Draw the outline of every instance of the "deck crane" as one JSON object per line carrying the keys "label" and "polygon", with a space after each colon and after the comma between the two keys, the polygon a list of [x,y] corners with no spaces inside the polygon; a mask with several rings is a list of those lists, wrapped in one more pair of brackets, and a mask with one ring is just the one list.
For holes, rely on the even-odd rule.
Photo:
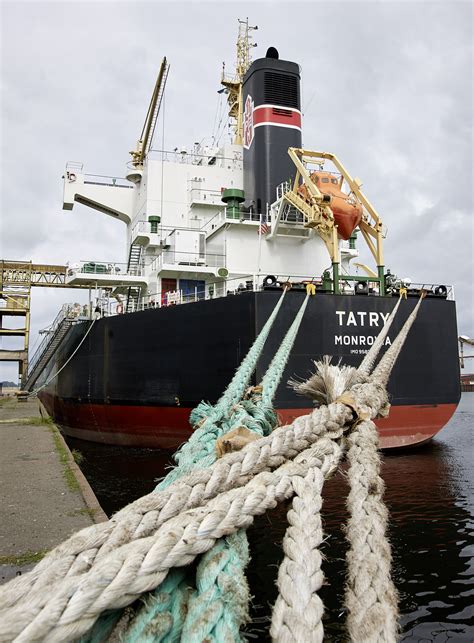
{"label": "deck crane", "polygon": [[146,116],[142,131],[135,150],[130,152],[133,166],[137,169],[143,169],[143,163],[150,150],[165,88],[169,70],[169,65],[166,58],[164,56],[155,85]]}
{"label": "deck crane", "polygon": [[459,339],[458,340],[460,345],[460,364],[461,368],[464,368],[464,359],[473,358],[474,358],[474,355],[464,356],[464,344],[471,345],[469,346],[474,346],[474,339],[467,337],[469,336],[462,335],[457,338]]}

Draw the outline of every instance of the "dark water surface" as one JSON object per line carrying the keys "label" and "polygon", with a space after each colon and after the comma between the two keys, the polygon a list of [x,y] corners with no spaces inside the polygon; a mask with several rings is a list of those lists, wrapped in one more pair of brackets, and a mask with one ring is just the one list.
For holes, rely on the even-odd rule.
{"label": "dark water surface", "polygon": [[[428,445],[409,451],[386,454],[382,471],[386,486],[385,499],[391,515],[390,532],[393,554],[393,577],[400,596],[402,641],[426,642],[474,642],[474,393],[464,393],[459,408],[448,426]],[[156,479],[164,474],[170,461],[169,453],[150,450],[110,447],[68,439],[70,447],[80,450],[84,457],[81,467],[105,511],[110,514],[154,488]],[[345,617],[343,606],[346,543],[342,527],[347,517],[344,504],[347,488],[344,476],[338,475],[325,484],[323,515],[326,539],[323,548],[325,560],[323,567],[327,581],[321,593],[325,608],[325,640],[337,642],[347,640],[344,625]],[[249,532],[252,559],[248,572],[253,599],[252,614],[254,621],[247,631],[250,637],[266,640],[271,606],[276,598],[275,582],[278,565],[282,557],[281,543],[286,527],[286,506],[281,506],[256,520]]]}

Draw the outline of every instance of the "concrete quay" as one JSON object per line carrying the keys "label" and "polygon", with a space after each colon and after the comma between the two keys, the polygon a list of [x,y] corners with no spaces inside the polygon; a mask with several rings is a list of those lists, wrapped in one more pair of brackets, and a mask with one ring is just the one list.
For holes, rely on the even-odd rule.
{"label": "concrete quay", "polygon": [[34,398],[23,401],[8,397],[1,397],[0,405],[0,584],[28,570],[52,548],[79,529],[107,519],[87,481],[80,470],[59,431],[51,421],[38,399]]}

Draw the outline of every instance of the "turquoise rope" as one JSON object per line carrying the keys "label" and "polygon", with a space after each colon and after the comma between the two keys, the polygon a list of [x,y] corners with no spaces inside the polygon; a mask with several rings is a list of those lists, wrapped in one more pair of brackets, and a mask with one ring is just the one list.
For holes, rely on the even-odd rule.
{"label": "turquoise rope", "polygon": [[[165,488],[198,465],[202,467],[208,466],[214,462],[212,455],[215,448],[215,442],[219,435],[228,433],[228,424],[221,424],[233,405],[241,399],[247,387],[274,322],[283,303],[287,290],[285,289],[279,299],[272,313],[241,363],[230,383],[217,403],[213,406],[202,401],[190,414],[190,422],[194,427],[203,419],[202,425],[195,429],[190,438],[174,456],[177,466],[156,486],[155,492]],[[106,638],[111,628],[120,618],[122,611],[118,610],[107,615],[107,620],[100,617],[89,635],[82,637],[80,643],[95,643]],[[165,611],[165,607],[156,603],[153,607],[147,610],[140,610],[140,619],[152,620],[154,616]],[[126,639],[128,643],[142,640],[133,633],[140,630],[141,624],[129,630]],[[93,633],[99,637],[93,640],[90,637]],[[179,594],[185,597],[185,592],[180,590]],[[164,640],[162,637],[149,640]],[[169,583],[175,583],[174,576]],[[159,592],[161,588],[156,588],[155,594]],[[171,570],[169,577],[175,573]]]}
{"label": "turquoise rope", "polygon": [[[217,438],[231,430],[232,420],[232,409],[243,396],[248,385],[271,329],[281,307],[286,293],[285,289],[264,326],[248,352],[222,396],[214,406],[202,401],[191,413],[190,421],[193,426],[200,424],[180,450],[175,454],[174,458],[178,465],[156,486],[155,491],[164,489],[197,466],[204,468],[210,466],[215,460],[215,445]],[[134,626],[129,629],[124,638],[125,643],[137,643],[144,640],[143,635],[145,624],[164,621],[169,610],[167,604],[151,599],[135,618]],[[183,591],[184,579],[176,575],[177,570],[171,570],[167,578],[169,583],[179,589],[180,613],[184,612],[186,608],[187,593]],[[240,546],[241,558],[233,552],[227,557],[226,566],[234,568],[245,567],[248,560],[248,548]],[[173,632],[161,635],[154,635],[152,641],[178,640],[182,629],[182,622],[173,622]],[[226,616],[221,608],[221,614],[214,614],[212,620],[220,622]],[[163,585],[153,592],[152,597],[160,593]],[[242,615],[238,615],[238,621],[240,624]],[[270,422],[274,422],[274,418],[269,418]],[[201,591],[205,587],[201,583]],[[243,599],[240,603],[247,603]]]}
{"label": "turquoise rope", "polygon": [[[248,617],[248,587],[244,572],[249,560],[248,545],[245,530],[241,531],[217,542],[213,548],[201,557],[196,569],[196,591],[191,591],[182,569],[172,570],[162,585],[151,594],[122,639],[125,643],[137,643],[141,641],[177,641],[181,638],[188,643],[200,643],[204,639],[218,643],[230,638],[234,641],[241,640],[239,629]],[[285,292],[222,396],[215,406],[202,402],[193,411],[190,419],[193,424],[201,423],[175,457],[178,464],[156,488],[158,492],[195,467],[204,468],[216,461],[215,446],[217,438],[239,426],[245,426],[260,435],[267,435],[276,425],[276,415],[271,405],[307,306],[308,294],[262,380],[263,394],[255,394],[248,401],[242,399],[274,321],[282,304]]]}
{"label": "turquoise rope", "polygon": [[[226,640],[241,641],[239,630],[248,617],[248,589],[244,571],[249,561],[248,546],[245,530],[241,530],[230,537],[221,540],[208,552],[202,556],[196,570],[196,590],[191,593],[187,606],[187,616],[181,630],[178,623],[173,628],[174,633],[169,640],[182,640],[188,643],[199,643],[203,640],[219,643]],[[263,393],[248,400],[242,400],[234,405],[230,414],[214,424],[213,430],[198,447],[199,457],[195,451],[189,450],[198,459],[194,462],[188,462],[181,456],[178,468],[172,474],[186,468],[210,466],[215,460],[215,442],[217,437],[241,425],[245,426],[261,435],[269,433],[276,424],[276,417],[271,404],[288,359],[308,302],[307,296],[272,361],[262,381]],[[216,408],[202,403],[195,409],[198,421],[212,413]],[[155,614],[159,622],[162,618],[161,605],[148,610],[148,618],[152,620]],[[170,474],[158,487],[166,486],[171,483]],[[136,643],[139,639],[126,637],[127,643]],[[153,641],[163,641],[161,637]],[[181,611],[186,609],[184,604]]]}
{"label": "turquoise rope", "polygon": [[[240,626],[248,620],[248,589],[245,572],[249,560],[248,543],[245,529],[240,531],[216,543],[213,548],[202,556],[196,571],[196,592],[192,593],[188,606],[188,614],[183,627],[181,638],[188,643],[200,643],[204,640],[215,643],[228,640],[240,641]],[[269,434],[276,424],[276,416],[271,404],[282,376],[304,315],[309,298],[308,294],[266,372],[261,384],[263,395],[256,394],[249,400],[243,400],[236,408],[228,430],[243,425],[261,435]],[[213,456],[215,461],[215,450]]]}
{"label": "turquoise rope", "polygon": [[149,641],[161,641],[165,643],[169,643],[179,640],[176,636],[176,632],[181,632],[186,616],[186,606],[190,589],[186,581],[186,573],[184,568],[175,568],[172,574],[168,575],[157,591],[151,593],[143,600],[145,608],[140,611],[140,618],[135,618],[125,635],[125,640],[138,642]]}

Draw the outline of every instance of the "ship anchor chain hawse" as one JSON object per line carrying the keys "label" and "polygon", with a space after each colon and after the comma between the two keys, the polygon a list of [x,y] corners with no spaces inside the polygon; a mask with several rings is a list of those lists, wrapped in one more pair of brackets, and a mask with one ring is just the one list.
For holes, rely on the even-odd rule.
{"label": "ship anchor chain hawse", "polygon": [[[314,285],[316,294],[308,304],[296,343],[273,403],[282,424],[310,411],[312,407],[286,385],[290,377],[306,379],[313,360],[329,355],[356,368],[390,315],[402,288],[406,296],[405,317],[412,311],[423,289],[426,301],[388,385],[392,409],[389,417],[376,420],[383,449],[426,442],[444,426],[455,411],[460,398],[455,301],[452,287],[441,284],[416,284],[401,280],[385,266],[383,243],[385,232],[381,217],[362,190],[362,180],[353,177],[335,154],[303,148],[299,64],[282,59],[272,46],[264,57],[251,61],[253,30],[245,20],[239,23],[236,71],[231,75],[223,68],[221,98],[226,98],[233,131],[233,142],[162,150],[152,145],[170,68],[167,58],[163,59],[142,130],[125,178],[88,175],[80,163],[68,163],[64,175],[64,210],[71,210],[79,202],[126,225],[128,260],[122,265],[98,261],[70,263],[65,270],[64,286],[90,288],[92,306],[64,306],[37,353],[31,358],[24,386],[28,391],[39,390],[39,396],[57,425],[67,435],[93,441],[127,446],[176,448],[190,436],[189,413],[203,400],[216,401],[272,312],[283,288],[290,287],[277,324],[256,368],[252,384],[259,382],[301,303],[307,283]],[[358,263],[357,239],[365,244],[375,266]],[[404,321],[401,314],[384,343],[388,347]]]}

